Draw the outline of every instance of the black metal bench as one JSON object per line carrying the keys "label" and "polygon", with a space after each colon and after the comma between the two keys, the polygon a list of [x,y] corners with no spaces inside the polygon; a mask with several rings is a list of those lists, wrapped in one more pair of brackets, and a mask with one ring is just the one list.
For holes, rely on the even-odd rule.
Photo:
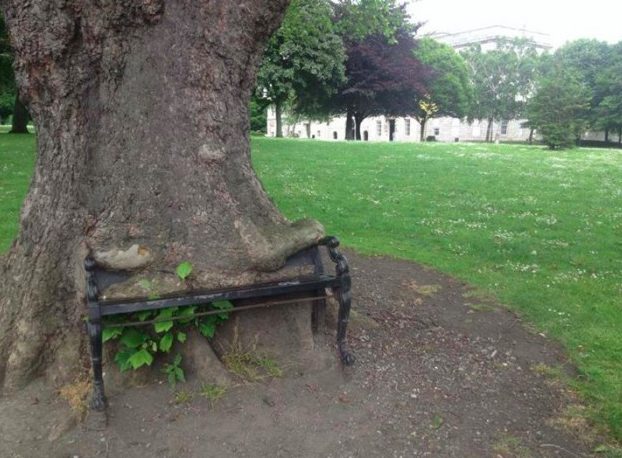
{"label": "black metal bench", "polygon": [[[354,359],[348,348],[346,333],[351,305],[351,282],[347,260],[338,250],[339,242],[336,237],[324,237],[316,246],[297,254],[288,259],[288,264],[312,263],[314,270],[313,275],[284,281],[230,288],[191,291],[181,294],[174,294],[160,297],[156,299],[142,298],[134,298],[119,300],[100,298],[100,291],[111,284],[123,281],[128,277],[100,268],[90,256],[85,259],[88,313],[87,330],[89,335],[93,376],[93,391],[90,406],[92,410],[101,411],[107,409],[102,370],[102,335],[103,317],[178,306],[203,305],[222,300],[234,301],[244,299],[267,299],[279,296],[292,296],[289,300],[268,301],[250,305],[235,306],[230,312],[234,312],[269,306],[312,300],[314,305],[312,320],[315,330],[324,319],[325,299],[325,290],[330,289],[339,303],[337,330],[337,346],[341,360],[344,365],[353,365]],[[335,275],[328,275],[324,273],[318,246],[325,246],[331,259],[335,264]],[[223,313],[220,309],[201,313],[205,315]],[[311,294],[311,297],[299,297],[303,293]]]}

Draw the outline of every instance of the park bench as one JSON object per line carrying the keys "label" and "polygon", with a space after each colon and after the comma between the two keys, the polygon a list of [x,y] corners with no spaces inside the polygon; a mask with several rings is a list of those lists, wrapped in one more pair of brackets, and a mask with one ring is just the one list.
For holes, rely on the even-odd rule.
{"label": "park bench", "polygon": [[[303,301],[313,301],[312,323],[315,330],[324,322],[326,291],[330,290],[339,303],[337,330],[337,348],[343,365],[353,365],[354,359],[348,348],[346,333],[351,304],[351,282],[347,260],[338,250],[339,242],[337,238],[328,236],[320,240],[317,245],[290,257],[287,262],[288,265],[314,265],[314,271],[312,275],[281,281],[229,288],[190,291],[153,298],[142,297],[121,299],[106,299],[102,293],[110,285],[124,281],[128,278],[119,272],[109,271],[97,265],[92,256],[87,256],[84,265],[86,272],[86,296],[88,308],[87,330],[89,338],[93,376],[93,390],[90,408],[97,411],[105,411],[106,407],[102,367],[102,334],[104,317],[179,306],[204,305],[223,300],[232,301],[234,306],[229,312],[235,312],[277,305],[296,303]],[[331,261],[335,263],[335,275],[324,274],[319,247],[325,246]],[[244,299],[260,301],[247,305],[235,305],[235,301]],[[220,314],[223,310],[210,310],[196,315]],[[145,325],[147,322],[124,323],[120,326]]]}

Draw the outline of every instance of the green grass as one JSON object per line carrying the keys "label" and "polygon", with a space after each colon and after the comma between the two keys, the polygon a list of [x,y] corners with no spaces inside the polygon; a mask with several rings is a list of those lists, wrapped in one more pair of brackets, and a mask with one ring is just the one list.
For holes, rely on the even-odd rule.
{"label": "green grass", "polygon": [[[592,418],[609,427],[614,437],[622,441],[622,215],[622,151],[581,149],[554,153],[541,148],[509,145],[349,143],[253,138],[253,162],[265,186],[281,210],[290,218],[312,217],[324,222],[328,233],[338,235],[346,245],[368,254],[387,254],[424,263],[465,280],[511,307],[546,333],[559,339],[581,371],[574,385],[591,402]],[[26,190],[33,163],[34,136],[1,135],[0,140],[0,250],[7,248],[17,228],[18,209]]]}
{"label": "green grass", "polygon": [[34,165],[35,136],[26,134],[6,134],[8,127],[0,125],[0,252],[7,250],[17,230],[19,221],[19,213],[23,199],[27,192]]}
{"label": "green grass", "polygon": [[310,141],[256,139],[254,143],[254,162],[267,190],[282,211],[290,218],[313,217],[323,222],[328,232],[339,236],[346,245],[368,254],[382,253],[418,261],[466,280],[510,306],[540,329],[562,341],[582,373],[575,385],[591,403],[594,418],[608,425],[618,441],[622,436],[622,151],[580,149],[555,153],[541,148],[512,145],[460,144],[357,144]]}

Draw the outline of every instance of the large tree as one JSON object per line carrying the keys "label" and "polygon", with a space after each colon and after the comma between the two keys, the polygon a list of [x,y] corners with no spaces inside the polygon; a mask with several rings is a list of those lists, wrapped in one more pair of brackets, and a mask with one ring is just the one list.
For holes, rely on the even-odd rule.
{"label": "large tree", "polygon": [[608,55],[606,61],[595,79],[597,96],[596,101],[597,105],[593,108],[594,127],[605,130],[605,141],[609,141],[609,132],[612,131],[616,132],[618,137],[618,143],[622,145],[622,42],[608,46]]}
{"label": "large tree", "polygon": [[472,101],[473,94],[467,66],[463,58],[452,47],[429,38],[424,38],[419,41],[415,56],[424,64],[431,68],[432,75],[428,87],[428,92],[416,103],[413,117],[420,123],[420,141],[424,140],[427,121],[437,116],[446,116],[461,118],[467,115]]}
{"label": "large tree", "polygon": [[593,39],[580,39],[567,43],[555,52],[553,71],[560,65],[578,77],[590,95],[590,102],[582,113],[577,113],[586,127],[603,128],[607,130],[607,126],[602,125],[597,108],[605,95],[606,89],[603,85],[599,84],[599,80],[602,74],[608,66],[610,60],[609,51],[609,45],[605,42]]}
{"label": "large tree", "polygon": [[413,54],[417,46],[414,35],[420,24],[413,24],[407,14],[403,5],[399,5],[393,0],[342,0],[334,2],[336,28],[343,40],[346,50],[346,83],[340,87],[327,108],[327,114],[346,116],[345,138],[349,140],[361,139],[360,127],[363,120],[370,116],[379,115],[395,116],[408,115],[413,111],[418,99],[427,91],[426,83],[430,73],[427,67],[423,66]]}
{"label": "large tree", "polygon": [[336,33],[332,18],[332,9],[328,0],[293,0],[281,26],[269,41],[259,71],[257,88],[258,96],[268,100],[274,105],[276,122],[276,137],[283,137],[282,122],[283,109],[287,104],[290,111],[297,113],[304,113],[312,116],[320,112],[330,97],[344,81],[344,50],[342,40]]}
{"label": "large tree", "polygon": [[22,386],[36,376],[44,375],[53,381],[72,379],[83,366],[86,345],[83,327],[84,303],[84,259],[90,252],[98,263],[114,269],[140,269],[140,275],[129,275],[128,284],[148,277],[162,286],[162,293],[178,287],[173,268],[183,259],[194,264],[195,287],[235,285],[278,276],[287,256],[316,242],[324,230],[314,221],[290,223],[280,215],[264,191],[251,167],[249,151],[249,102],[264,45],[281,20],[288,0],[139,0],[95,1],[0,0],[14,48],[17,81],[38,129],[38,155],[33,180],[21,213],[21,229],[9,252],[0,260],[0,386],[8,390]]}
{"label": "large tree", "polygon": [[527,114],[529,121],[529,125],[537,129],[542,138],[544,143],[552,149],[559,149],[572,147],[586,126],[586,122],[581,115],[589,107],[590,99],[590,91],[576,73],[558,64],[553,71],[540,81],[535,94],[529,101],[527,105]]}
{"label": "large tree", "polygon": [[339,89],[334,99],[333,112],[347,115],[345,120],[352,120],[353,124],[346,123],[346,138],[361,140],[361,123],[368,117],[377,115],[398,116],[408,115],[412,112],[417,101],[427,92],[426,81],[430,72],[412,55],[417,43],[411,34],[405,31],[399,31],[395,37],[395,43],[391,43],[382,35],[370,35],[363,40],[349,43],[347,47],[346,75],[348,82]]}
{"label": "large tree", "polygon": [[469,119],[487,119],[486,141],[493,141],[493,135],[492,129],[494,120],[513,119],[523,116],[526,102],[533,90],[537,67],[538,55],[533,43],[525,39],[507,40],[498,40],[495,49],[484,51],[480,45],[475,45],[462,52],[470,70],[474,93],[474,98],[470,108]]}
{"label": "large tree", "polygon": [[0,13],[0,124],[8,115],[12,114],[16,91],[15,84],[15,79],[12,67],[13,58],[5,23],[2,15]]}

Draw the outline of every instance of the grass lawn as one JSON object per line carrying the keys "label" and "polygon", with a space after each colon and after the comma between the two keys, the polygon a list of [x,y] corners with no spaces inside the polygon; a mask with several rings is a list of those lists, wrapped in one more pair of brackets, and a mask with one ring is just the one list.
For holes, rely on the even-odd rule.
{"label": "grass lawn", "polygon": [[544,331],[562,341],[582,373],[575,385],[593,405],[593,418],[608,425],[616,438],[622,441],[622,151],[581,149],[554,153],[539,147],[473,144],[412,144],[321,142],[316,141],[257,139],[253,142],[255,167],[279,208],[290,218],[312,217],[324,222],[328,232],[340,236],[345,244],[367,254],[385,253],[402,258],[416,260],[463,279],[492,294]]}
{"label": "grass lawn", "polygon": [[[617,440],[622,440],[622,215],[622,151],[581,149],[567,152],[550,152],[540,148],[509,145],[349,143],[253,138],[253,162],[268,191],[282,211],[290,218],[312,217],[324,222],[328,232],[339,236],[345,244],[367,254],[387,254],[421,262],[461,278],[495,296],[546,333],[562,341],[582,373],[573,385],[591,402],[593,418],[608,426]],[[19,207],[25,193],[33,164],[34,136],[1,135],[0,140],[0,251],[8,248],[17,228]]]}
{"label": "grass lawn", "polygon": [[27,192],[34,165],[35,136],[26,134],[5,134],[11,126],[0,126],[0,253],[8,249],[17,230],[19,221],[19,213],[24,196]]}

